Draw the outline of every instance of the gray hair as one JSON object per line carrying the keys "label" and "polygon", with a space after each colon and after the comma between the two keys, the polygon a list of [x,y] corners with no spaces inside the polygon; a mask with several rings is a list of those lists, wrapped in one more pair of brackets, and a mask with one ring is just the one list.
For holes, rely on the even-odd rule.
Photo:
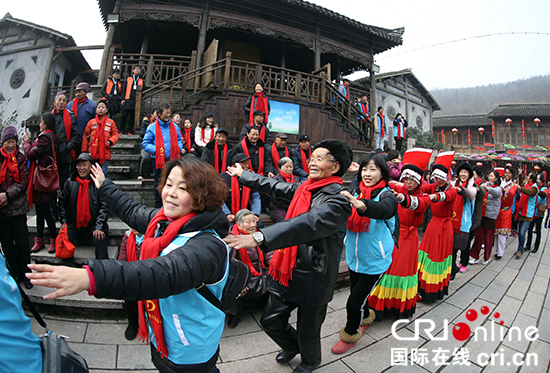
{"label": "gray hair", "polygon": [[54,102],[57,101],[58,98],[62,95],[64,95],[68,101],[68,96],[66,92],[62,90],[61,90],[59,91],[58,91],[54,99]]}
{"label": "gray hair", "polygon": [[291,158],[287,157],[284,157],[280,159],[278,163],[278,167],[279,169],[285,164],[289,162],[292,162]]}
{"label": "gray hair", "polygon": [[254,215],[253,212],[247,209],[240,209],[242,210],[238,211],[235,217],[236,222],[239,226],[243,223],[246,216],[250,215]]}

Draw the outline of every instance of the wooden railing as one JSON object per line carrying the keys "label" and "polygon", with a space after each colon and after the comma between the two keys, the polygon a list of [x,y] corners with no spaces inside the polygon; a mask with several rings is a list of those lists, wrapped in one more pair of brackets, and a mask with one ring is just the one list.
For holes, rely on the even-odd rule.
{"label": "wooden railing", "polygon": [[228,91],[254,91],[255,84],[260,83],[267,95],[290,97],[322,104],[332,109],[339,115],[342,122],[352,130],[357,131],[362,141],[372,144],[373,131],[372,124],[363,115],[356,106],[338,91],[326,77],[326,69],[321,71],[318,75],[310,74],[274,66],[239,60],[232,60],[231,52],[227,52],[226,58],[193,70],[188,70],[179,75],[170,78],[157,85],[148,88],[142,92],[138,92],[136,111],[136,118],[140,117],[141,106],[148,104],[150,110],[153,106],[153,101],[155,97],[169,90],[169,103],[183,108],[187,99],[194,95],[210,90],[216,90],[223,94]]}

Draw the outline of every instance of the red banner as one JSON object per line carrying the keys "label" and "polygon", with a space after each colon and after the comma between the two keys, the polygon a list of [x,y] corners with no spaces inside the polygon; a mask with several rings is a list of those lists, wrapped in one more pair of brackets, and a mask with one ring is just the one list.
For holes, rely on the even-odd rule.
{"label": "red banner", "polygon": [[468,130],[468,146],[472,145],[471,144],[470,131],[470,129],[468,129]]}
{"label": "red banner", "polygon": [[492,127],[492,137],[494,140],[495,136],[495,129],[494,120],[493,120],[491,125]]}
{"label": "red banner", "polygon": [[522,118],[522,137],[525,138],[525,122]]}
{"label": "red banner", "polygon": [[445,144],[444,131],[442,128],[441,133],[441,141],[444,145]]}

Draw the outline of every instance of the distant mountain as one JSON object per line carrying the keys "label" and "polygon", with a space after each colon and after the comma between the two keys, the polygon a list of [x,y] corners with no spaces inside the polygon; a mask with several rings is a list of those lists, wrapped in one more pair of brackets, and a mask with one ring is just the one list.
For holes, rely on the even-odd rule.
{"label": "distant mountain", "polygon": [[511,82],[470,88],[446,89],[435,89],[430,91],[443,110],[434,112],[434,116],[438,116],[460,114],[484,114],[494,109],[496,104],[515,103],[550,103],[550,75],[537,76],[526,79],[522,79]]}

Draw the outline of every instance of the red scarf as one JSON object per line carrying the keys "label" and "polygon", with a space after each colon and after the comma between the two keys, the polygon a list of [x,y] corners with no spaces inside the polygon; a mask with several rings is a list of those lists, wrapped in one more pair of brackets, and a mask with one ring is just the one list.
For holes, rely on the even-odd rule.
{"label": "red scarf", "polygon": [[76,228],[86,227],[89,223],[91,219],[90,207],[89,192],[89,185],[92,181],[89,179],[82,180],[80,177],[76,177],[76,181],[80,184],[79,187],[77,202],[77,207]]}
{"label": "red scarf", "polygon": [[[256,93],[252,95],[249,118],[249,123],[253,124],[254,111],[259,110],[260,110],[265,114],[264,119],[264,123],[268,123],[268,107],[269,107],[267,98],[264,94],[264,92],[259,92],[261,93]],[[258,101],[255,107],[256,95],[258,96]],[[265,138],[262,139],[265,143]],[[265,137],[265,133],[264,136]]]}
{"label": "red scarf", "polygon": [[[87,97],[85,97],[85,98],[81,100],[73,99],[73,103],[72,110],[76,118],[78,117],[78,104],[82,103],[87,100]],[[65,118],[65,113],[64,116]]]}
{"label": "red scarf", "polygon": [[[162,133],[160,126],[159,120],[157,117],[156,124],[155,135],[156,139],[155,140],[156,150],[155,154],[156,158],[155,163],[155,169],[162,169],[165,164],[165,156],[164,143]],[[177,140],[177,133],[175,124],[172,123],[172,121],[168,121],[168,124],[170,132],[170,161],[176,159],[180,159],[180,152]]]}
{"label": "red scarf", "polygon": [[289,175],[288,175],[282,171],[279,171],[279,173],[287,183],[295,183],[295,179],[293,174]]}
{"label": "red scarf", "polygon": [[107,115],[104,115],[101,121],[97,115],[95,119],[97,124],[96,128],[95,137],[94,141],[91,147],[91,155],[94,160],[99,159],[100,164],[104,164],[106,159],[106,151],[105,128],[107,120]]}
{"label": "red scarf", "polygon": [[363,113],[367,115],[369,114],[369,108],[367,103],[360,102],[360,104],[362,108]]}
{"label": "red scarf", "polygon": [[242,186],[242,196],[239,188],[240,186],[237,177],[231,177],[231,211],[233,215],[237,215],[235,214],[242,209],[247,208],[249,202],[251,191],[248,187]]}
{"label": "red scarf", "polygon": [[[171,222],[167,227],[162,235],[158,237],[155,236],[159,222],[169,220],[164,214],[164,210],[162,207],[149,224],[142,243],[141,248],[140,260],[146,260],[152,258],[157,258],[161,252],[165,248],[172,242],[179,232],[182,226],[198,214],[196,213],[191,213]],[[168,357],[168,352],[165,344],[163,331],[162,320],[158,299],[152,299],[154,300],[138,301],[139,321],[139,331],[138,336],[139,340],[148,344],[149,340],[148,330],[145,318],[145,310],[157,342],[157,351],[160,351],[162,357]],[[130,262],[132,257],[137,259],[134,244],[133,253],[131,248],[127,254]]]}
{"label": "red scarf", "polygon": [[127,261],[131,262],[137,260],[136,240],[135,235],[133,231],[130,231],[127,241],[126,246]]}
{"label": "red scarf", "polygon": [[[34,189],[33,182],[35,169],[37,164],[38,160],[35,161],[30,163],[29,173],[28,177],[27,198],[28,203],[30,209],[33,209],[33,199]],[[45,130],[39,134],[39,136],[46,133],[52,133],[52,131],[50,130]],[[38,140],[38,138],[34,140],[34,141],[31,148],[35,146]],[[52,156],[54,150],[55,152],[55,148],[52,148]]]}
{"label": "red scarf", "polygon": [[201,128],[201,138],[204,143],[208,143],[211,140],[214,139],[215,135],[215,131],[214,127],[211,127],[211,134],[210,139],[209,141],[206,141],[205,136],[205,128]]}
{"label": "red scarf", "polygon": [[309,174],[308,163],[308,158],[310,158],[311,154],[311,148],[308,148],[308,153],[309,153],[306,158],[306,152],[301,148],[300,147],[302,166],[303,170],[308,174]]}
{"label": "red scarf", "polygon": [[[72,122],[69,111],[67,109],[63,109],[63,119],[66,135],[66,139],[67,143],[69,142],[71,138],[71,134]],[[74,150],[71,150],[71,154],[73,159],[75,158],[75,154]],[[52,114],[56,115],[56,109],[52,110]]]}
{"label": "red scarf", "polygon": [[385,128],[384,130],[385,124],[384,115],[380,115],[379,111],[378,113],[377,111],[377,115],[380,119],[380,132],[382,137],[386,136],[385,135]]}
{"label": "red scarf", "polygon": [[349,89],[347,84],[345,83],[343,83],[343,84],[346,89],[346,95],[345,95],[348,100],[349,100],[350,96],[349,98]]}
{"label": "red scarf", "polygon": [[[519,215],[529,218],[527,215],[528,202],[529,196],[523,193],[522,192],[519,202],[517,203],[516,210],[516,220],[518,216]],[[524,187],[527,189],[531,189],[535,183],[533,182],[529,182],[531,183],[527,183]]]}
{"label": "red scarf", "polygon": [[185,142],[185,147],[186,147],[188,152],[192,151],[191,150],[192,142],[191,137],[191,133],[193,128],[184,128],[184,134],[183,134]]}
{"label": "red scarf", "polygon": [[[247,265],[250,269],[252,277],[256,277],[262,274],[256,270],[253,265],[249,256],[246,248],[242,248],[237,250],[240,256],[242,262]],[[264,256],[262,251],[259,247],[255,247],[258,253],[258,258],[259,264],[261,269],[265,269],[264,260]],[[249,234],[240,229],[237,224],[235,224],[232,231],[233,235],[245,235]]]}
{"label": "red scarf", "polygon": [[397,139],[405,139],[404,123],[403,119],[399,119],[398,121],[397,132]]}
{"label": "red scarf", "polygon": [[215,155],[215,164],[214,166],[218,174],[226,171],[227,169],[227,153],[228,147],[227,143],[224,144],[224,148],[222,156],[223,156],[222,163],[222,167],[220,171],[219,158],[220,158],[219,153],[219,148],[218,144],[214,141]]}
{"label": "red scarf", "polygon": [[[349,231],[358,233],[363,232],[368,232],[370,222],[370,218],[366,217],[360,216],[355,208],[352,207],[352,214],[346,223],[346,227]],[[385,180],[381,180],[375,185],[371,187],[367,187],[361,180],[359,185],[360,189],[360,193],[357,199],[365,199],[370,200],[372,192],[376,190],[384,188],[387,184]]]}
{"label": "red scarf", "polygon": [[[309,178],[300,185],[294,195],[286,214],[285,220],[291,219],[309,211],[311,204],[312,192],[334,183],[343,185],[342,177],[331,176],[317,181],[313,181]],[[292,275],[296,262],[298,250],[298,245],[293,246],[276,250],[272,258],[269,270],[269,273],[276,281],[285,286],[289,287],[289,280],[292,280]]]}
{"label": "red scarf", "polygon": [[[278,165],[280,159],[280,155],[279,154],[278,149],[275,143],[273,143],[271,149],[271,153],[274,165],[277,170],[279,170]],[[284,147],[285,153],[285,157],[289,157],[289,152],[287,147],[286,146]]]}
{"label": "red scarf", "polygon": [[0,169],[0,185],[7,179],[7,174],[8,168],[15,182],[19,182],[19,170],[18,166],[17,157],[18,150],[17,148],[11,153],[6,153],[3,148],[0,148],[0,152],[4,158],[4,160]]}
{"label": "red scarf", "polygon": [[[255,172],[258,174],[263,175],[264,165],[264,146],[260,146],[257,142],[257,146],[259,150],[258,156],[259,160],[259,164],[258,169],[257,171],[254,171],[252,166],[251,159],[248,160],[249,164],[249,167],[250,171]],[[244,153],[250,158],[249,150],[247,144],[246,140],[247,138],[246,137],[241,140],[241,145]]]}

